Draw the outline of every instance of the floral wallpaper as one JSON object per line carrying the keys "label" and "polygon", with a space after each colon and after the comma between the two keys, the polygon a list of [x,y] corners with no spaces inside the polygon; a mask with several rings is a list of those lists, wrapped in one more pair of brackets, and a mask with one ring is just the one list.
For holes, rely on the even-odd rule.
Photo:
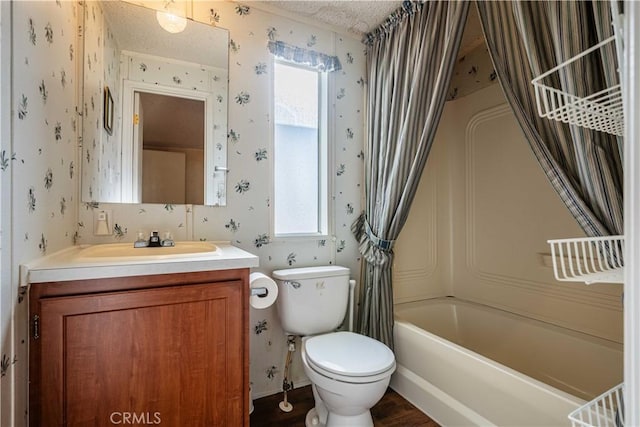
{"label": "floral wallpaper", "polygon": [[[3,395],[2,419],[13,411],[16,426],[26,425],[28,364],[27,355],[27,322],[28,310],[23,289],[18,292],[18,269],[20,264],[74,244],[77,226],[77,141],[78,129],[76,64],[78,60],[77,29],[78,6],[75,2],[53,1],[42,2],[12,2],[12,93],[11,104],[14,110],[11,121],[13,135],[11,141],[3,140],[0,152],[0,171],[3,181],[11,182],[11,195],[3,194],[3,203],[11,206],[3,206],[3,215],[9,211],[12,217],[12,241],[2,249],[10,252],[10,264],[1,266],[12,270],[10,283],[3,281],[2,286],[12,286],[15,297],[13,325],[7,325],[4,316],[2,327],[3,333],[0,382],[10,378],[14,383],[13,395],[15,399],[13,408],[3,406],[12,401]],[[15,338],[13,342],[3,334],[12,329]]]}
{"label": "floral wallpaper", "polygon": [[[350,225],[360,211],[363,168],[363,114],[365,67],[364,48],[358,39],[342,36],[327,30],[261,11],[252,7],[226,2],[193,2],[195,20],[211,23],[230,30],[229,87],[227,145],[227,207],[212,207],[185,205],[153,205],[99,204],[99,208],[112,210],[117,231],[111,237],[93,237],[92,226],[94,203],[80,203],[78,236],[80,243],[97,243],[117,241],[133,241],[139,229],[148,234],[151,227],[172,232],[176,239],[226,240],[261,257],[259,271],[269,274],[276,269],[317,265],[338,264],[351,268],[354,279],[359,275],[359,255],[356,242],[350,231]],[[331,195],[334,231],[330,239],[285,241],[272,238],[270,227],[270,188],[271,78],[273,58],[268,49],[268,40],[277,40],[338,56],[343,68],[329,75],[332,81],[331,108],[333,143],[331,171],[334,191]],[[286,338],[280,326],[275,306],[262,310],[251,309],[251,380],[254,397],[281,392],[283,368],[286,354]],[[298,385],[306,381],[297,352],[289,380]],[[139,74],[144,72],[137,65],[129,69]]]}
{"label": "floral wallpaper", "polygon": [[[83,58],[84,101],[81,105],[83,113],[83,148],[81,159],[82,185],[81,200],[93,200],[112,201],[121,200],[121,153],[117,134],[109,134],[103,127],[103,107],[105,87],[109,88],[114,104],[119,106],[121,99],[120,51],[113,34],[106,23],[103,10],[98,2],[87,2],[84,8],[85,21],[83,39],[84,39]],[[121,117],[115,114],[113,128],[118,130]]]}
{"label": "floral wallpaper", "polygon": [[462,56],[458,57],[454,69],[448,93],[447,100],[457,99],[494,84],[498,83],[497,77],[487,48],[485,43],[483,43]]}
{"label": "floral wallpaper", "polygon": [[[9,244],[4,239],[2,250],[11,252],[11,264],[2,264],[4,279],[8,267],[12,281],[2,281],[3,291],[10,286],[14,297],[14,322],[2,315],[3,336],[0,360],[2,390],[8,390],[7,381],[13,382],[14,403],[3,393],[2,421],[13,412],[16,426],[26,425],[27,399],[27,307],[24,290],[18,290],[19,264],[78,243],[100,243],[135,240],[136,230],[150,231],[150,227],[171,231],[177,240],[195,239],[226,240],[260,256],[260,271],[267,273],[283,268],[330,264],[349,266],[355,279],[359,274],[359,253],[349,227],[362,208],[364,89],[366,83],[364,47],[359,40],[233,2],[193,1],[193,19],[230,29],[230,54],[227,147],[227,207],[179,205],[139,205],[82,203],[78,196],[80,164],[88,152],[92,159],[101,162],[100,175],[83,179],[120,179],[108,169],[117,162],[118,152],[111,150],[110,137],[103,130],[100,116],[104,84],[113,89],[114,103],[118,103],[119,51],[107,28],[86,35],[95,48],[84,52],[77,42],[77,22],[83,12],[76,1],[14,2],[12,8],[13,34],[12,139],[0,142],[0,171],[3,181],[11,184],[10,198],[3,192],[2,209],[11,211],[13,240]],[[270,231],[271,104],[270,92],[273,61],[266,44],[272,39],[338,56],[343,68],[331,74],[332,188],[333,233],[327,240],[275,240]],[[287,343],[274,306],[264,310],[251,310],[250,319],[252,388],[255,397],[280,392]],[[452,97],[461,96],[467,89],[493,81],[485,58],[476,62],[473,51],[459,62],[452,86]],[[107,73],[90,75],[93,103],[78,106],[77,63],[89,64],[107,63]],[[98,207],[112,210],[114,222],[112,237],[93,237],[93,211]],[[299,360],[299,343],[289,379],[296,387],[306,381]],[[84,134],[85,152],[78,149],[79,112],[92,131]],[[101,10],[88,1],[86,11],[99,22]]]}

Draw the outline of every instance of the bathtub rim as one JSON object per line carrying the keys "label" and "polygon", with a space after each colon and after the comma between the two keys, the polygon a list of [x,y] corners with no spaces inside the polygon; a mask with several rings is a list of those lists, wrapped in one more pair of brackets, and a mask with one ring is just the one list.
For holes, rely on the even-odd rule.
{"label": "bathtub rim", "polygon": [[451,295],[437,297],[423,298],[417,300],[394,303],[394,322],[401,321],[412,324],[397,313],[399,307],[404,305],[435,304],[438,302],[460,302],[465,305],[473,306],[484,311],[497,311],[510,318],[515,318],[530,324],[541,324],[548,328],[577,338],[586,337],[600,345],[613,349],[623,351],[623,343],[612,340],[588,333],[552,323],[548,321],[531,317],[511,311],[505,308],[491,305],[481,302],[469,300]]}

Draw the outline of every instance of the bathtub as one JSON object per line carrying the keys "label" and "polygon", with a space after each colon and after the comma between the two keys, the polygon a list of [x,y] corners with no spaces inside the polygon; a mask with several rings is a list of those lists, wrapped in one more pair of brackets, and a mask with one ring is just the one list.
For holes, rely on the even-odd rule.
{"label": "bathtub", "polygon": [[392,388],[443,426],[475,425],[482,426],[558,426],[570,425],[567,415],[576,408],[622,381],[623,375],[623,345],[495,309],[449,297],[395,305],[394,335],[397,369],[391,380]]}

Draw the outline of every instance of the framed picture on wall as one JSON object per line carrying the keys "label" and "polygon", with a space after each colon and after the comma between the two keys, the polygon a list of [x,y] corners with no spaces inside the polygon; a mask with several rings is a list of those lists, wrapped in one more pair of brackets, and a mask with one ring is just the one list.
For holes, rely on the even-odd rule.
{"label": "framed picture on wall", "polygon": [[103,119],[103,125],[106,132],[111,136],[113,131],[114,107],[114,103],[109,87],[105,85],[104,92]]}

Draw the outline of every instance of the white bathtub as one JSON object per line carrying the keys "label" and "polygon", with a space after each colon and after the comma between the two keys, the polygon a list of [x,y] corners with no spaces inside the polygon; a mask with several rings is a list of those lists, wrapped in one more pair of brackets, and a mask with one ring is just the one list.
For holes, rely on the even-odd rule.
{"label": "white bathtub", "polygon": [[440,298],[395,305],[396,320],[394,334],[397,369],[391,380],[391,387],[443,426],[471,425],[486,426],[555,426],[570,425],[567,415],[582,404],[621,382],[623,373],[623,349],[619,344],[499,310],[453,298]]}

